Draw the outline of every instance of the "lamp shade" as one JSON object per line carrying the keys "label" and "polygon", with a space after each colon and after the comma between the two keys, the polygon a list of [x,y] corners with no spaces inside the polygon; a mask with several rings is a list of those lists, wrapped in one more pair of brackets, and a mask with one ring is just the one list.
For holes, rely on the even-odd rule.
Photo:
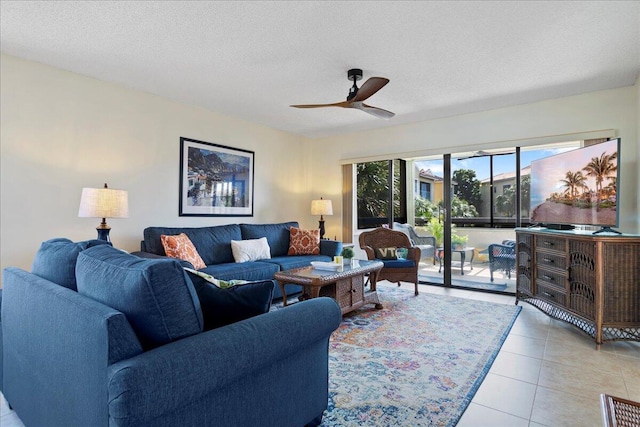
{"label": "lamp shade", "polygon": [[311,207],[311,215],[333,215],[332,204],[331,200],[326,200],[322,199],[316,200],[312,200]]}
{"label": "lamp shade", "polygon": [[127,218],[129,214],[128,205],[128,192],[124,190],[105,188],[83,188],[82,191],[80,204],[79,208],[78,217],[113,218]]}

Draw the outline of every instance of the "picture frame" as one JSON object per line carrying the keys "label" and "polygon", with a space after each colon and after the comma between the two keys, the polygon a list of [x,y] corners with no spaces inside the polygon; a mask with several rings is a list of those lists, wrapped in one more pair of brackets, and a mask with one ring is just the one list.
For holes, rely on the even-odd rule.
{"label": "picture frame", "polygon": [[254,184],[254,166],[255,152],[182,137],[180,137],[180,177],[179,200],[179,216],[253,216]]}

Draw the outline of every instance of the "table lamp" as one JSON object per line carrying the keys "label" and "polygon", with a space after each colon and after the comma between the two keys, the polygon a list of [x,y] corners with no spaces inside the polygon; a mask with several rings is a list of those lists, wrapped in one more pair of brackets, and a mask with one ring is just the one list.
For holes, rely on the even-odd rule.
{"label": "table lamp", "polygon": [[332,204],[331,200],[326,200],[322,199],[316,200],[312,200],[311,207],[311,215],[320,215],[319,225],[320,235],[320,239],[323,239],[325,231],[323,215],[333,215]]}
{"label": "table lamp", "polygon": [[105,182],[104,188],[83,188],[81,198],[78,217],[102,218],[100,225],[96,228],[98,233],[98,239],[110,242],[109,233],[111,228],[106,222],[106,218],[128,218],[128,192],[124,190],[113,189],[109,189]]}

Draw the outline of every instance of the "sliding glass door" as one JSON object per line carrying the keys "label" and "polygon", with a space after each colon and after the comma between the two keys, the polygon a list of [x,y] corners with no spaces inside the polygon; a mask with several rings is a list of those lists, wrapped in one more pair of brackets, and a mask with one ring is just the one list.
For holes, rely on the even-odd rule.
{"label": "sliding glass door", "polygon": [[394,223],[408,223],[413,227],[415,244],[431,244],[424,237],[433,237],[435,241],[434,251],[425,251],[420,263],[419,277],[422,282],[441,285],[510,293],[515,292],[515,227],[529,225],[530,208],[529,199],[531,161],[581,146],[580,141],[544,146],[461,152],[408,160],[391,160],[356,164],[357,224],[359,230],[384,226],[393,228]]}

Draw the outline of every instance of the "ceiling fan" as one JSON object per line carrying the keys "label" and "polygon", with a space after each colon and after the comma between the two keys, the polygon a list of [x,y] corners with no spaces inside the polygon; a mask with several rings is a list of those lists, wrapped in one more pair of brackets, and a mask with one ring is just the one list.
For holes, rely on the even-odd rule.
{"label": "ceiling fan", "polygon": [[368,105],[363,102],[385,86],[390,80],[382,77],[371,77],[358,88],[356,82],[362,79],[363,73],[361,69],[350,69],[348,72],[348,80],[353,80],[353,85],[350,90],[346,100],[341,102],[326,104],[291,105],[291,107],[300,108],[342,107],[345,108],[355,108],[380,118],[388,119],[394,116],[394,113],[386,110]]}

